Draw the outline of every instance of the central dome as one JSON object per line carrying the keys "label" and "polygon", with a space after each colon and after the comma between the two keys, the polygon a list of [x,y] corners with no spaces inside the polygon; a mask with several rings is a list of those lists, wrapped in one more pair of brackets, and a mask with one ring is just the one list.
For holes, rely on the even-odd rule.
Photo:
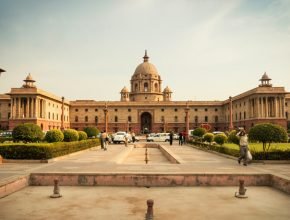
{"label": "central dome", "polygon": [[132,79],[135,78],[146,75],[149,76],[159,76],[158,72],[155,66],[152,64],[148,62],[149,58],[147,55],[147,51],[145,51],[145,56],[143,57],[144,61],[144,62],[138,65],[135,70],[134,75],[133,73]]}

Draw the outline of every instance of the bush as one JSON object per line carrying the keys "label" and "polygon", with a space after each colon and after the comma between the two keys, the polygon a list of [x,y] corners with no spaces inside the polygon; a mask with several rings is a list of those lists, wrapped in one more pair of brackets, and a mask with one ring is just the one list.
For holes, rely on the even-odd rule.
{"label": "bush", "polygon": [[228,140],[226,140],[230,143],[236,144],[239,145],[239,138],[236,136],[237,132],[236,130],[232,130],[229,134],[228,136]]}
{"label": "bush", "polygon": [[45,140],[50,143],[55,142],[62,142],[64,138],[64,136],[62,132],[63,131],[61,131],[57,129],[53,129],[55,130],[51,130],[46,133]]}
{"label": "bush", "polygon": [[213,141],[214,135],[211,133],[207,133],[203,135],[203,140],[210,143]]}
{"label": "bush", "polygon": [[20,141],[27,142],[35,142],[39,141],[43,139],[44,134],[39,126],[35,124],[29,123],[24,123],[26,124],[21,124],[15,127],[12,133],[13,140],[16,142]]}
{"label": "bush", "polygon": [[249,139],[253,141],[257,141],[262,143],[264,155],[266,159],[267,153],[270,149],[272,143],[287,142],[288,138],[286,130],[282,127],[278,125],[269,123],[262,123],[256,125],[250,129],[249,134]]}
{"label": "bush", "polygon": [[100,132],[97,128],[93,127],[87,127],[83,129],[85,130],[84,131],[87,135],[87,137],[92,138],[92,137],[96,137]]}
{"label": "bush", "polygon": [[32,159],[36,160],[49,159],[56,157],[61,156],[75,152],[93,147],[99,145],[99,139],[90,139],[92,140],[87,140],[72,142],[66,142],[44,143],[31,143],[27,144],[19,143],[10,143],[0,145],[0,154],[3,158],[8,159]]}
{"label": "bush", "polygon": [[79,140],[79,136],[77,131],[73,129],[68,129],[63,131],[64,137],[64,141],[67,142],[77,141]]}
{"label": "bush", "polygon": [[79,141],[84,140],[88,139],[87,138],[87,133],[83,131],[78,131],[79,139]]}
{"label": "bush", "polygon": [[202,137],[206,132],[207,131],[203,128],[196,128],[192,133],[193,137],[194,136]]}
{"label": "bush", "polygon": [[227,141],[227,136],[224,134],[218,134],[214,136],[214,140],[217,144],[222,145]]}

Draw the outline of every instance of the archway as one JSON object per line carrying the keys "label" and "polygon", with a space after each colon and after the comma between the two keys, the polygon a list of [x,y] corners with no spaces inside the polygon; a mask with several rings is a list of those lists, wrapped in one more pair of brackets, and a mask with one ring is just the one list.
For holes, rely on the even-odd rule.
{"label": "archway", "polygon": [[146,112],[145,112],[141,114],[141,132],[145,134],[150,133],[152,129],[152,117],[150,113]]}

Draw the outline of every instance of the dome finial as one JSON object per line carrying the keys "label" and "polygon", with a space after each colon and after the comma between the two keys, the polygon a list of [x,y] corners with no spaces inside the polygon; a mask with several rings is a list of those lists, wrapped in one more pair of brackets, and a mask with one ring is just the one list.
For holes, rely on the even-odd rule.
{"label": "dome finial", "polygon": [[145,50],[145,54],[143,58],[144,60],[144,62],[148,62],[149,58],[147,55],[147,50]]}

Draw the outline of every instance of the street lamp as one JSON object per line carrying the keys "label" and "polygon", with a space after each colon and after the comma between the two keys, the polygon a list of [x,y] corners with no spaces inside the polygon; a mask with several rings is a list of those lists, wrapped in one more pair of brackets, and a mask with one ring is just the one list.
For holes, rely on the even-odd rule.
{"label": "street lamp", "polygon": [[5,70],[0,68],[0,77],[1,75],[2,72],[7,72]]}

